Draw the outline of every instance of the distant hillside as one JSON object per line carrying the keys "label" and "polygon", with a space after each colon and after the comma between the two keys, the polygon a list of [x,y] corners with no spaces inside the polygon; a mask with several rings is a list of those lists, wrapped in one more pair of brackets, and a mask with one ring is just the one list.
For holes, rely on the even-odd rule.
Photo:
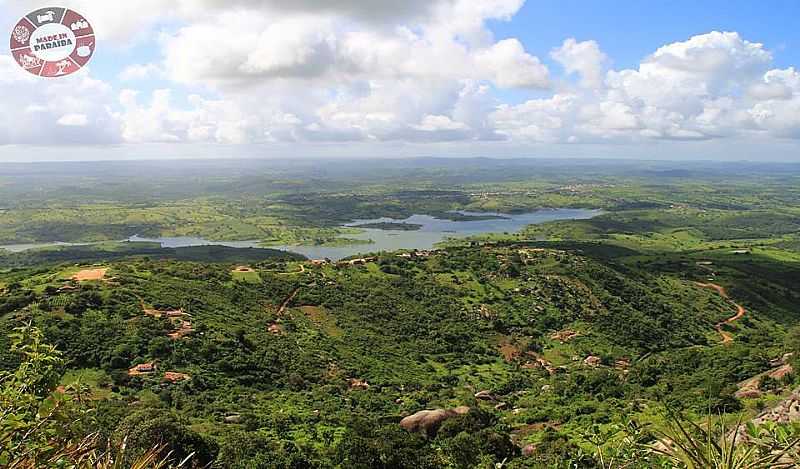
{"label": "distant hillside", "polygon": [[234,262],[256,262],[273,259],[292,260],[304,260],[304,256],[298,254],[273,249],[251,248],[237,248],[213,245],[176,248],[163,248],[154,243],[129,243],[107,243],[100,245],[74,246],[37,249],[15,253],[6,252],[0,249],[0,264],[8,266],[26,266],[70,262],[82,263],[111,261],[139,257],[148,257],[153,259],[227,263]]}

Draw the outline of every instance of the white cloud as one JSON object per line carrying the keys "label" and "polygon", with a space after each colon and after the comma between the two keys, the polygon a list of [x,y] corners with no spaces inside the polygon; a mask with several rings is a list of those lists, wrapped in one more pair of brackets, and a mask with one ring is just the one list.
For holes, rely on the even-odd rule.
{"label": "white cloud", "polygon": [[125,67],[120,73],[118,77],[121,81],[140,81],[160,76],[163,73],[158,65],[154,64],[134,64]]}
{"label": "white cloud", "polygon": [[111,88],[108,84],[91,78],[87,69],[57,80],[34,77],[20,68],[10,56],[0,56],[0,82],[3,98],[0,102],[0,144],[30,144],[53,145],[79,143],[111,143],[119,141],[118,126],[112,114],[106,106],[109,101]]}
{"label": "white cloud", "polygon": [[57,122],[58,125],[70,127],[85,127],[88,123],[88,119],[87,115],[78,113],[72,113],[70,114],[66,114],[59,118]]}
{"label": "white cloud", "polygon": [[[580,74],[579,86],[563,86],[555,95],[515,105],[499,104],[486,82],[498,87],[546,87],[550,79],[548,70],[514,38],[473,49],[450,38],[433,43],[431,37],[410,32],[338,31],[335,22],[304,23],[289,20],[255,28],[254,49],[237,51],[238,43],[224,43],[221,49],[229,51],[204,62],[176,54],[173,64],[186,70],[173,70],[178,76],[203,77],[201,82],[216,78],[226,98],[218,101],[201,101],[189,112],[173,114],[152,104],[140,123],[143,129],[161,122],[158,130],[131,132],[129,123],[123,136],[128,141],[211,141],[233,143],[330,141],[335,142],[435,142],[508,140],[520,143],[582,143],[710,140],[758,133],[780,138],[800,136],[797,96],[800,80],[794,69],[770,70],[771,55],[762,45],[744,40],[737,33],[710,33],[660,47],[636,69],[607,70],[608,58],[594,41],[578,42],[570,38],[550,53],[568,72]],[[175,37],[193,44],[202,39],[202,30],[182,31]],[[292,44],[273,56],[266,52],[277,44]],[[223,17],[213,28],[235,26]],[[121,119],[136,122],[139,110]]]}
{"label": "white cloud", "polygon": [[[341,0],[298,0],[288,3],[277,0],[145,0],[112,8],[98,0],[64,0],[64,4],[87,13],[106,47],[126,46],[144,38],[154,57],[142,57],[115,73],[126,89],[119,90],[92,77],[88,70],[61,80],[42,80],[26,74],[8,57],[0,57],[0,84],[5,98],[0,104],[0,143],[201,143],[298,145],[317,142],[395,144],[474,142],[498,145],[639,143],[655,141],[718,141],[755,137],[769,140],[800,139],[800,75],[795,68],[774,69],[772,54],[761,44],[744,39],[736,32],[711,32],[660,46],[633,68],[613,69],[611,60],[594,40],[579,41],[569,37],[550,51],[550,57],[561,66],[550,70],[515,37],[496,40],[486,22],[510,20],[522,7],[524,0]],[[535,90],[537,98],[518,103],[502,102],[507,88]],[[6,5],[23,15],[31,6],[20,0],[9,0]]]}
{"label": "white cloud", "polygon": [[413,126],[417,130],[429,131],[450,130],[465,130],[469,127],[462,123],[453,121],[450,117],[441,115],[427,115],[422,120],[421,124]]}
{"label": "white cloud", "polygon": [[[254,9],[224,12],[163,35],[164,68],[169,78],[188,85],[207,85],[224,94],[226,100],[250,117],[248,124],[262,129],[238,134],[271,141],[445,141],[477,139],[495,140],[504,138],[489,127],[488,114],[493,108],[485,84],[506,88],[543,88],[549,84],[547,67],[527,52],[516,38],[495,42],[483,23],[488,19],[507,19],[521,7],[521,0],[438,1],[416,25],[372,26],[356,17],[345,20],[326,12],[312,14],[299,8],[278,16],[266,17]],[[459,128],[432,128],[431,116],[446,118]],[[273,117],[290,114],[299,121],[290,125]],[[191,133],[195,138],[211,136],[206,126]],[[467,116],[466,109],[481,110],[479,115]]]}
{"label": "white cloud", "polygon": [[[467,79],[490,81],[501,87],[545,87],[548,82],[548,70],[537,58],[527,53],[517,39],[477,41],[473,46],[462,41],[462,34],[476,35],[476,27],[488,35],[483,25],[488,18],[503,17],[519,8],[520,1],[474,0],[470,2],[441,2],[434,15],[421,24],[374,28],[368,24],[324,14],[302,14],[265,16],[252,9],[221,13],[205,21],[197,21],[161,38],[164,49],[164,67],[171,78],[180,82],[194,84],[200,83],[228,87],[262,85],[267,81],[289,79],[316,80],[316,85],[332,87],[349,84],[357,80],[405,79],[457,81]],[[497,5],[500,11],[489,9],[485,5]]]}
{"label": "white cloud", "polygon": [[582,85],[588,88],[600,88],[603,83],[604,75],[603,77],[604,68],[608,60],[607,56],[601,51],[599,45],[594,41],[577,42],[574,38],[569,38],[564,41],[561,47],[554,49],[551,53],[551,57],[562,65],[569,74],[578,73],[580,76]]}
{"label": "white cloud", "polygon": [[532,56],[525,52],[523,45],[516,39],[505,39],[486,49],[478,51],[475,56],[476,65],[488,75],[492,77],[492,81],[501,87],[512,88],[546,88],[549,84],[549,72],[546,66],[541,63],[537,57]]}
{"label": "white cloud", "polygon": [[772,55],[760,44],[747,41],[734,32],[712,32],[661,47],[642,61],[638,69],[610,70],[602,80],[600,72],[606,59],[595,43],[568,40],[551,54],[568,72],[581,74],[581,87],[549,99],[537,99],[515,106],[502,106],[491,116],[498,130],[519,140],[573,143],[600,142],[639,142],[643,140],[710,140],[762,132],[777,137],[800,137],[800,119],[795,117],[800,109],[796,101],[800,80],[794,70],[769,70]]}

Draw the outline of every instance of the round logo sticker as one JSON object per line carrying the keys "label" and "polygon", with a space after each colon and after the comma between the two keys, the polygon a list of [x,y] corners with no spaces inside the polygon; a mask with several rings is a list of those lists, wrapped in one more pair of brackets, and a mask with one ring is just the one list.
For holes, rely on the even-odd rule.
{"label": "round logo sticker", "polygon": [[59,7],[47,7],[35,11],[22,18],[12,30],[10,42],[11,53],[18,64],[25,70],[35,75],[45,77],[59,77],[75,73],[89,62],[95,50],[95,34],[87,19],[73,10]]}

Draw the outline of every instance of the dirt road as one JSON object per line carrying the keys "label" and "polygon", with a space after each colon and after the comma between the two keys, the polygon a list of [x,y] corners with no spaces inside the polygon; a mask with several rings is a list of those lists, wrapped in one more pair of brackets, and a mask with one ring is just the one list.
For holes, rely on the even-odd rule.
{"label": "dirt road", "polygon": [[715,290],[722,297],[730,302],[737,308],[737,314],[716,325],[716,329],[722,338],[722,342],[727,344],[733,341],[732,335],[722,329],[725,324],[732,324],[742,318],[746,313],[746,309],[740,305],[731,300],[725,288],[719,285],[712,283],[707,283],[695,282],[695,285],[702,288],[707,288]]}
{"label": "dirt road", "polygon": [[289,304],[295,297],[301,288],[297,287],[291,293],[283,302],[279,308],[277,314],[279,317],[283,315]]}
{"label": "dirt road", "polygon": [[280,275],[294,275],[301,274],[306,272],[306,269],[304,265],[302,264],[299,265],[300,269],[301,270],[294,272],[284,272],[277,274]]}

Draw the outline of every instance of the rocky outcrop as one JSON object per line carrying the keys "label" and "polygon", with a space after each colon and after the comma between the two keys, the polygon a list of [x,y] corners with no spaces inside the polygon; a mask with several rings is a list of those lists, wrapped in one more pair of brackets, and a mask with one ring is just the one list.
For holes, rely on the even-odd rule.
{"label": "rocky outcrop", "polygon": [[797,388],[791,395],[774,407],[765,411],[751,421],[757,425],[767,422],[785,423],[792,422],[796,422],[800,421],[800,388]]}
{"label": "rocky outcrop", "polygon": [[[800,388],[797,388],[785,399],[781,401],[775,406],[764,411],[750,421],[754,426],[759,426],[769,422],[780,424],[784,424],[800,422]],[[735,438],[746,441],[751,439],[747,432],[747,426],[743,424],[736,429],[728,434],[727,438],[731,439]]]}
{"label": "rocky outcrop", "polygon": [[242,419],[241,415],[239,414],[231,414],[224,417],[224,422],[227,424],[237,424],[241,423]]}
{"label": "rocky outcrop", "polygon": [[745,399],[743,398],[751,399],[760,398],[764,394],[760,390],[756,389],[752,389],[748,388],[748,389],[739,390],[733,395],[738,399]]}
{"label": "rocky outcrop", "polygon": [[591,367],[598,367],[602,362],[601,358],[597,356],[588,356],[583,361],[584,365]]}
{"label": "rocky outcrop", "polygon": [[738,384],[739,390],[734,394],[736,398],[751,398],[760,397],[762,393],[758,388],[762,378],[767,377],[775,380],[779,380],[794,372],[791,364],[784,364],[741,382]]}
{"label": "rocky outcrop", "polygon": [[401,420],[400,425],[402,428],[410,432],[422,432],[429,437],[435,436],[437,430],[444,421],[451,418],[469,413],[471,408],[464,406],[451,409],[444,409],[426,410],[420,411]]}

